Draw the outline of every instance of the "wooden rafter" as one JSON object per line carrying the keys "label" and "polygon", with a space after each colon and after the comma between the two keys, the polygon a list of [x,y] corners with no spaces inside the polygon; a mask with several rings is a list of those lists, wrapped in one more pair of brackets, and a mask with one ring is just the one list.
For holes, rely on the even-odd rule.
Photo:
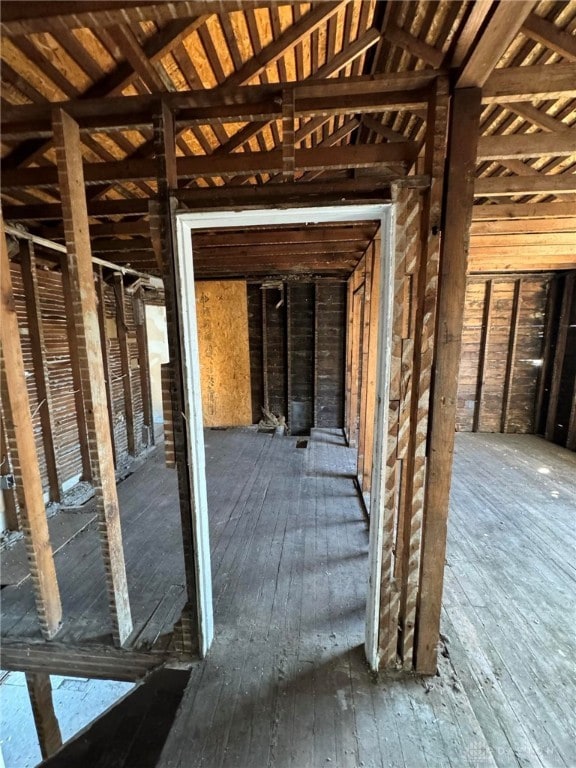
{"label": "wooden rafter", "polygon": [[551,22],[539,16],[535,13],[530,13],[525,20],[520,30],[526,35],[550,49],[569,61],[576,62],[576,38],[568,32],[560,29]]}
{"label": "wooden rafter", "polygon": [[[146,42],[141,51],[151,67],[163,58],[187,36],[194,31],[205,22],[207,16],[199,16],[193,19],[189,19],[172,21]],[[134,82],[138,76],[138,71],[128,60],[119,64],[112,72],[106,74],[88,88],[80,98],[85,99],[98,99],[118,95],[126,88]],[[2,161],[2,171],[35,161],[46,153],[52,146],[51,140],[47,142],[40,139],[31,139],[21,145]],[[162,85],[161,90],[166,86]]]}
{"label": "wooden rafter", "polygon": [[495,6],[482,33],[465,62],[456,84],[457,88],[480,87],[484,86],[504,53],[516,35],[528,15],[536,5],[536,0],[523,0],[522,2],[506,3],[501,3]]}

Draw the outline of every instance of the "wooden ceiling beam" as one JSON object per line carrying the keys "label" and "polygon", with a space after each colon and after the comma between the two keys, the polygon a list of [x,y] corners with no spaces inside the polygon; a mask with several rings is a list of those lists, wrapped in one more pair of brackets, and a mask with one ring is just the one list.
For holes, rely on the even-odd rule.
{"label": "wooden ceiling beam", "polygon": [[558,157],[576,154],[576,128],[558,133],[540,133],[484,136],[479,139],[478,148],[478,161],[532,157],[549,156]]}
{"label": "wooden ceiling beam", "polygon": [[[71,3],[66,0],[52,0],[48,3],[32,0],[24,4],[19,0],[5,0],[2,4],[2,17],[0,25],[0,34],[10,36],[43,32],[57,32],[60,27],[64,26],[70,29],[79,28],[102,28],[114,25],[138,23],[145,20],[150,20],[159,24],[169,22],[178,17],[192,17],[202,14],[213,14],[228,13],[249,8],[260,8],[269,7],[275,4],[275,0],[206,0],[150,1],[141,0],[134,2],[125,0],[121,3],[116,0],[106,0],[77,3]],[[287,4],[294,4],[294,0],[282,0]]]}
{"label": "wooden ceiling beam", "polygon": [[90,230],[91,238],[91,244],[93,252],[98,252],[102,253],[112,251],[121,252],[125,252],[137,250],[153,250],[152,242],[150,237],[133,237],[128,239],[110,238],[92,238],[92,230]]}
{"label": "wooden ceiling beam", "polygon": [[550,233],[567,232],[576,233],[576,215],[563,218],[547,218],[488,220],[472,220],[471,235],[499,235],[520,234],[529,235],[535,233]]}
{"label": "wooden ceiling beam", "polygon": [[[506,106],[517,101],[523,102],[529,99],[545,99],[550,100],[562,98],[576,98],[576,64],[557,64],[555,65],[545,65],[525,66],[497,69],[490,75],[483,89],[483,104],[501,104]],[[517,6],[518,2],[510,5]]]}
{"label": "wooden ceiling beam", "polygon": [[[198,91],[165,92],[147,95],[89,99],[81,98],[58,105],[76,120],[84,130],[113,130],[119,128],[150,126],[161,102],[165,103],[175,114],[177,124],[194,120],[207,123],[216,119],[236,120],[279,117],[281,110],[281,96],[284,86],[295,88],[296,114],[306,114],[307,109],[316,102],[336,106],[350,97],[364,97],[366,102],[359,102],[359,106],[398,104],[402,106],[408,104],[420,107],[426,103],[428,86],[437,78],[438,72],[428,70],[371,77],[360,76],[355,78],[318,80],[314,79],[298,84],[290,83],[209,89]],[[50,104],[46,102],[26,105],[4,105],[1,117],[2,134],[5,140],[40,134],[50,135]]]}
{"label": "wooden ceiling beam", "polygon": [[[392,163],[411,164],[417,156],[418,146],[412,142],[348,147],[332,147],[296,150],[295,155],[296,168],[300,170],[332,170],[361,167],[369,168]],[[199,156],[179,157],[177,162],[179,178],[205,177],[238,174],[252,175],[260,173],[282,171],[282,150],[274,150],[267,152],[235,153],[224,156]],[[97,184],[131,180],[155,179],[156,165],[154,160],[141,159],[135,160],[128,159],[112,163],[93,163],[84,165],[84,176],[86,184]],[[57,184],[57,170],[53,165],[4,172],[2,180],[4,189],[50,186]]]}
{"label": "wooden ceiling beam", "polygon": [[469,55],[479,35],[487,17],[492,8],[494,0],[477,0],[470,5],[466,20],[455,42],[451,59],[451,65],[456,68],[460,67],[464,61]]}
{"label": "wooden ceiling beam", "polygon": [[537,4],[537,0],[523,0],[518,2],[503,2],[495,5],[479,39],[475,44],[466,61],[456,83],[456,88],[483,87],[495,69],[502,56],[516,36],[526,18]]}
{"label": "wooden ceiling beam", "polygon": [[259,245],[239,246],[227,249],[206,247],[202,248],[194,247],[194,255],[200,262],[213,260],[219,263],[227,263],[239,259],[243,259],[247,261],[260,260],[268,256],[284,256],[288,258],[297,256],[322,254],[331,257],[341,254],[350,254],[357,253],[361,255],[369,245],[370,240],[358,240],[339,243],[281,243],[273,245]]}
{"label": "wooden ceiling beam", "polygon": [[563,231],[557,232],[547,231],[543,233],[529,232],[511,233],[481,233],[477,232],[472,246],[479,250],[488,250],[492,248],[501,249],[507,249],[511,252],[514,248],[521,249],[526,255],[537,254],[539,249],[558,252],[558,249],[571,251],[576,264],[576,229],[571,231]]}
{"label": "wooden ceiling beam", "polygon": [[516,195],[537,195],[544,194],[563,195],[576,192],[576,174],[564,173],[564,174],[529,176],[524,177],[514,176],[500,176],[477,179],[475,183],[474,197],[492,197]]}
{"label": "wooden ceiling beam", "polygon": [[530,13],[525,20],[521,28],[521,32],[528,37],[572,62],[576,62],[576,38],[567,31],[561,30],[553,23],[539,16],[535,13]]}
{"label": "wooden ceiling beam", "polygon": [[354,267],[361,257],[362,253],[345,255],[337,254],[332,255],[326,254],[305,254],[293,255],[280,253],[276,256],[272,255],[261,257],[257,259],[246,259],[242,257],[234,259],[215,261],[198,259],[194,261],[199,270],[222,271],[227,271],[231,269],[238,269],[242,271],[253,269],[267,270],[271,268],[285,269],[297,266],[319,268],[323,266],[333,267],[337,264],[341,267]]}
{"label": "wooden ceiling beam", "polygon": [[308,226],[298,229],[283,229],[273,228],[255,231],[250,229],[243,232],[233,233],[226,231],[216,234],[212,233],[208,234],[194,233],[194,251],[199,252],[206,247],[225,250],[241,246],[255,246],[287,244],[325,244],[344,242],[354,242],[368,240],[373,236],[374,228],[363,226],[323,227]]}
{"label": "wooden ceiling beam", "polygon": [[559,202],[547,203],[532,203],[488,204],[473,206],[472,221],[504,221],[512,219],[566,218],[574,216],[574,203]]}
{"label": "wooden ceiling beam", "polygon": [[[150,227],[147,218],[135,221],[112,222],[100,224],[92,224],[89,228],[91,240],[98,238],[117,236],[126,236],[149,235]],[[61,240],[64,236],[64,232],[62,227],[42,227],[39,233],[41,237],[50,240]]]}
{"label": "wooden ceiling beam", "polygon": [[[88,205],[88,213],[90,217],[100,217],[142,215],[148,215],[149,198],[134,198],[132,199],[110,200],[100,200],[90,201]],[[62,219],[62,207],[60,203],[33,203],[22,205],[7,205],[3,206],[4,217],[6,221],[48,221]]]}

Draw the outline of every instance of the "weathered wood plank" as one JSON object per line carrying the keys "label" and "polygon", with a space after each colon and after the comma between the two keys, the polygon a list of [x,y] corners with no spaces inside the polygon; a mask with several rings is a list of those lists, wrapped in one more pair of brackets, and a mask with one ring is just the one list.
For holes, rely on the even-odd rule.
{"label": "weathered wood plank", "polygon": [[7,245],[3,221],[0,215],[0,239],[1,321],[2,359],[0,363],[2,383],[3,416],[7,431],[8,445],[16,476],[22,481],[17,489],[20,523],[26,542],[38,618],[44,635],[48,640],[58,632],[62,616],[61,602],[46,518],[42,487],[30,410],[17,318],[15,313]]}
{"label": "weathered wood plank", "polygon": [[61,733],[52,698],[52,688],[49,674],[38,672],[26,672],[26,681],[42,756],[45,760],[59,750],[62,745]]}
{"label": "weathered wood plank", "polygon": [[54,114],[55,144],[64,217],[68,266],[74,288],[72,299],[77,338],[77,346],[85,405],[92,480],[96,493],[98,515],[101,523],[101,544],[106,570],[109,605],[113,621],[115,639],[121,645],[125,643],[132,630],[132,624],[124,558],[108,413],[91,255],[79,133],[77,124],[63,110],[55,109]]}

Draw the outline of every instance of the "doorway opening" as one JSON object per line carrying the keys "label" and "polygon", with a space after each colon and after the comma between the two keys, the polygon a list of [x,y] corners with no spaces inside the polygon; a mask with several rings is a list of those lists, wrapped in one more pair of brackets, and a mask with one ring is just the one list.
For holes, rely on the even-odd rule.
{"label": "doorway opening", "polygon": [[[376,470],[382,459],[382,443],[387,432],[388,398],[391,357],[391,325],[393,264],[393,207],[390,203],[306,208],[270,209],[231,212],[177,213],[177,245],[176,264],[184,396],[187,436],[188,463],[192,493],[191,514],[194,536],[194,553],[197,583],[200,647],[202,654],[206,654],[212,641],[214,628],[208,506],[207,501],[201,386],[201,370],[198,337],[198,318],[195,288],[195,242],[198,231],[294,225],[306,226],[338,223],[377,222],[380,230],[379,247],[378,338],[376,345],[377,357],[374,394],[376,404],[373,458]],[[365,637],[366,656],[373,670],[378,668],[379,586],[381,562],[382,526],[379,494],[374,492],[369,539],[369,566]],[[300,434],[305,434],[311,421],[310,410],[315,391],[308,389],[301,398],[287,396],[288,414]],[[288,393],[293,382],[288,378],[285,383]],[[309,452],[296,452],[303,457]],[[281,294],[277,304],[285,299]]]}

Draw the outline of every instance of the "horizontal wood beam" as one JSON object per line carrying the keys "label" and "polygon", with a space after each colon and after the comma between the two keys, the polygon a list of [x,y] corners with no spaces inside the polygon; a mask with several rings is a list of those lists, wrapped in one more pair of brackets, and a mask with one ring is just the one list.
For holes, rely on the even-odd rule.
{"label": "horizontal wood beam", "polygon": [[[215,119],[242,122],[272,119],[281,115],[281,95],[284,87],[293,87],[295,94],[295,111],[297,115],[306,115],[308,109],[320,114],[323,109],[369,109],[371,104],[376,112],[380,103],[384,109],[392,109],[397,102],[399,108],[417,108],[426,105],[426,90],[440,76],[446,75],[442,70],[422,70],[413,72],[360,76],[343,79],[310,80],[300,84],[286,83],[211,89],[200,91],[165,92],[146,95],[74,100],[58,104],[79,123],[81,130],[114,130],[124,127],[149,127],[162,101],[175,113],[177,129],[189,124],[207,123]],[[550,99],[576,96],[576,64],[562,64],[497,69],[492,73],[483,89],[483,102],[504,104],[538,98]],[[4,105],[1,117],[2,134],[5,140],[20,140],[26,136],[51,138],[50,112],[52,104]],[[341,102],[346,96],[357,98],[364,97],[364,102]],[[386,105],[385,94],[395,94]]]}
{"label": "horizontal wood beam", "polygon": [[[88,205],[88,214],[92,217],[105,217],[119,215],[125,216],[136,215],[147,215],[149,208],[149,198],[140,198],[113,200],[99,200],[91,201]],[[60,203],[34,203],[26,205],[5,205],[3,209],[5,221],[48,221],[62,219],[62,207]]]}
{"label": "horizontal wood beam", "polygon": [[[132,2],[125,0],[121,3],[116,0],[103,0],[72,4],[66,0],[53,0],[49,3],[34,1],[24,4],[15,0],[3,0],[0,33],[8,36],[23,35],[41,32],[57,32],[59,27],[64,26],[70,29],[106,27],[119,24],[131,24],[149,20],[159,24],[172,21],[176,16],[191,17],[200,14],[212,14],[227,13],[248,8],[270,7],[275,4],[273,0],[222,0],[182,0],[167,2],[148,1],[142,0]],[[286,4],[292,4],[294,0],[285,0]]]}
{"label": "horizontal wood beam", "polygon": [[[150,230],[150,225],[148,219],[143,219],[135,221],[112,222],[100,224],[94,224],[90,226],[90,236],[93,243],[95,239],[113,236],[122,236],[126,235],[133,236],[149,236]],[[51,240],[60,240],[64,239],[64,232],[62,227],[49,227],[45,226],[40,231],[40,235],[44,238]]]}
{"label": "horizontal wood beam", "polygon": [[554,202],[550,203],[516,203],[475,205],[472,210],[472,221],[523,219],[558,218],[569,218],[574,216],[574,204],[565,202]]}
{"label": "horizontal wood beam", "polygon": [[477,234],[471,242],[471,248],[484,249],[504,249],[521,248],[525,254],[536,253],[540,250],[552,252],[561,249],[566,250],[567,248],[573,252],[576,260],[576,229],[569,231],[540,233],[532,232],[497,234]]}
{"label": "horizontal wood beam", "polygon": [[493,135],[481,137],[478,146],[478,161],[547,156],[555,157],[576,155],[576,129],[570,129],[559,133],[540,133],[505,135]]}
{"label": "horizontal wood beam", "polygon": [[576,215],[563,218],[527,218],[495,220],[473,220],[471,227],[471,235],[506,235],[515,233],[529,235],[533,233],[544,233],[565,232],[576,233]]}
{"label": "horizontal wood beam", "polygon": [[[421,107],[426,104],[428,88],[442,72],[433,70],[423,70],[415,72],[354,77],[343,79],[330,78],[305,80],[301,83],[285,83],[171,92],[161,92],[145,95],[90,99],[78,99],[59,103],[61,107],[76,120],[83,131],[98,129],[104,131],[127,127],[150,127],[163,102],[175,114],[176,126],[179,130],[191,124],[208,123],[216,119],[232,122],[266,120],[280,117],[282,92],[287,88],[294,89],[296,115],[319,114],[324,110],[349,111],[360,108],[382,112],[385,108]],[[50,103],[3,106],[0,125],[4,139],[20,139],[25,136],[51,136]]]}
{"label": "horizontal wood beam", "polygon": [[277,255],[295,256],[319,254],[329,256],[347,253],[363,253],[369,245],[369,240],[344,242],[338,244],[310,243],[281,243],[277,245],[252,245],[243,247],[239,246],[234,248],[194,248],[194,258],[202,262],[213,260],[217,263],[239,259],[255,260]]}
{"label": "horizontal wood beam", "polygon": [[[102,253],[113,252],[115,253],[128,252],[136,250],[146,250],[153,251],[153,245],[150,237],[135,237],[128,239],[120,239],[112,237],[113,238],[102,238],[91,239],[92,248],[92,253]],[[91,232],[91,238],[92,238],[92,229]]]}
{"label": "horizontal wood beam", "polygon": [[205,246],[225,251],[238,246],[277,245],[284,243],[289,244],[325,244],[351,241],[355,242],[370,239],[373,235],[375,229],[364,226],[348,226],[308,227],[300,229],[284,229],[272,228],[264,230],[249,230],[238,233],[214,233],[204,234],[200,233],[194,235],[194,252],[200,252]]}
{"label": "horizontal wood beam", "polygon": [[[407,166],[414,162],[418,153],[418,145],[414,142],[398,142],[387,144],[301,149],[295,150],[295,161],[297,170],[335,170],[358,167],[365,168],[394,163],[403,163]],[[178,178],[211,177],[232,174],[252,175],[282,170],[283,165],[281,149],[268,152],[252,152],[234,153],[223,156],[218,155],[179,157],[177,161]],[[152,159],[127,160],[111,163],[92,163],[84,166],[85,184],[133,180],[154,179],[156,175],[156,162]],[[57,184],[57,169],[51,166],[5,171],[2,178],[3,189],[51,186]]]}
{"label": "horizontal wood beam", "polygon": [[564,194],[576,192],[576,174],[566,173],[562,174],[520,177],[516,176],[502,176],[476,179],[474,193],[474,197],[506,196],[513,195]]}
{"label": "horizontal wood beam", "polygon": [[[358,179],[338,178],[307,182],[268,184],[256,186],[201,188],[180,189],[175,194],[185,207],[200,209],[216,206],[225,208],[237,205],[248,207],[277,202],[287,202],[298,205],[305,201],[341,201],[363,199],[390,200],[390,179],[384,179],[379,176],[366,176]],[[88,205],[88,215],[94,218],[114,216],[148,215],[149,198],[135,198],[127,200],[109,200],[91,201]],[[4,210],[5,220],[16,222],[49,221],[63,218],[60,203],[39,203],[27,205],[5,205]],[[404,178],[403,183],[425,189],[430,182],[426,176],[412,176]]]}
{"label": "horizontal wood beam", "polygon": [[470,273],[522,272],[526,272],[572,270],[576,268],[576,261],[573,254],[543,254],[527,257],[517,250],[505,255],[488,254],[471,251],[468,267]]}
{"label": "horizontal wood beam", "polygon": [[529,99],[548,99],[571,98],[576,97],[576,64],[540,65],[498,69],[493,72],[487,81],[483,89],[483,104],[506,104],[516,101],[525,101]]}

